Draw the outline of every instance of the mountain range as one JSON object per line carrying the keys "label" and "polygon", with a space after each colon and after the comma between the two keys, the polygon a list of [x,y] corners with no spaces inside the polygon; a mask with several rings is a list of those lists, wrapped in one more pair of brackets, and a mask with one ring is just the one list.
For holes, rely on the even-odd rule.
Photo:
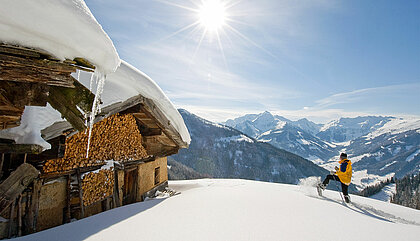
{"label": "mountain range", "polygon": [[290,183],[294,184],[298,183],[299,179],[311,176],[323,176],[327,174],[326,170],[303,158],[298,155],[292,153],[278,148],[268,143],[261,142],[240,131],[228,126],[211,122],[201,118],[185,110],[179,110],[191,135],[191,143],[188,149],[183,149],[177,154],[170,157],[171,161],[178,162],[190,168],[199,173],[216,178],[238,178],[283,183]]}
{"label": "mountain range", "polygon": [[269,143],[274,146],[302,156],[323,167],[330,170],[336,165],[337,157],[340,152],[347,152],[353,163],[354,177],[354,183],[361,188],[382,179],[395,175],[398,179],[408,174],[419,172],[420,168],[420,119],[374,116],[367,116],[352,118],[341,118],[325,124],[318,124],[305,119],[293,121],[266,111],[259,114],[251,114],[227,121],[223,123],[242,132],[259,141]]}

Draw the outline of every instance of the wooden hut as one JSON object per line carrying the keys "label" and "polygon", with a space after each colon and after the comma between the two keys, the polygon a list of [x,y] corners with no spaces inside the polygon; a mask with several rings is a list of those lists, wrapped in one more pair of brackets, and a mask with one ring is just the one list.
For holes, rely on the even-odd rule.
{"label": "wooden hut", "polygon": [[[16,144],[12,139],[0,139],[0,151],[1,155],[0,168],[0,238],[18,236],[39,231],[123,205],[144,200],[147,196],[153,196],[157,190],[164,190],[167,185],[167,156],[177,153],[180,148],[186,148],[188,144],[168,116],[156,101],[139,94],[122,101],[112,103],[105,107],[95,118],[90,139],[84,113],[91,108],[94,96],[90,91],[70,75],[77,69],[85,71],[93,71],[93,67],[86,61],[57,61],[47,55],[32,57],[28,56],[30,52],[39,54],[43,51],[2,44],[0,55],[0,68],[8,67],[10,61],[17,66],[23,61],[29,61],[25,68],[10,67],[10,72],[0,72],[0,82],[8,88],[2,88],[3,105],[0,114],[4,130],[19,125],[24,106],[37,105],[44,106],[48,103],[65,117],[66,121],[57,122],[41,131],[43,139],[51,145],[50,149],[44,151],[41,146],[34,144]],[[67,70],[56,81],[48,80],[52,76],[49,72],[59,75],[57,68]],[[37,69],[27,74],[24,69],[39,68],[32,63],[42,63],[41,70]],[[42,103],[34,102],[34,96],[44,96]],[[46,73],[47,77],[32,77],[37,72]],[[11,112],[14,108],[20,111]]]}
{"label": "wooden hut", "polygon": [[[167,170],[166,157],[189,145],[189,136],[182,118],[164,94],[152,80],[124,62],[120,67],[121,61],[111,40],[99,24],[83,1],[57,2],[45,5],[32,1],[19,2],[7,0],[2,6],[2,33],[0,40],[0,238],[24,235],[52,227],[123,205],[143,200],[167,186]],[[108,79],[116,78],[116,83],[124,86],[125,79],[131,79],[130,88],[140,78],[141,84],[110,101],[106,98],[113,92],[103,93],[101,100],[104,107],[94,120],[87,120],[87,114],[91,111],[95,96],[75,75],[76,70],[83,73],[93,72]],[[25,129],[29,129],[25,112],[34,106],[60,114],[66,120],[48,124],[37,130],[40,141],[33,141]],[[94,123],[92,129],[87,128],[87,122]],[[121,74],[112,75],[122,68]]]}

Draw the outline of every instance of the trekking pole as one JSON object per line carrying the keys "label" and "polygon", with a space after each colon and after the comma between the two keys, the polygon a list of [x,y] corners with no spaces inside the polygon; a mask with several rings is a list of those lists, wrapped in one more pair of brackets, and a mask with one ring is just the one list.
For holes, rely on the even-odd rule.
{"label": "trekking pole", "polygon": [[343,197],[340,191],[336,182],[334,182],[337,190],[338,191],[343,202],[344,203],[345,202]]}

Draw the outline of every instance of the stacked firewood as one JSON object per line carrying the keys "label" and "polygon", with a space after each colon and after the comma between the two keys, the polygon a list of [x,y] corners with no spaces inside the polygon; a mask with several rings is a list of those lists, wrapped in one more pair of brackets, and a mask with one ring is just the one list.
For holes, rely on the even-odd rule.
{"label": "stacked firewood", "polygon": [[86,206],[90,205],[98,201],[100,201],[109,196],[113,194],[114,182],[114,173],[112,169],[106,170],[99,170],[99,172],[92,172],[85,174],[82,179],[83,200],[83,204]]}
{"label": "stacked firewood", "polygon": [[115,114],[95,124],[92,129],[88,158],[87,153],[89,130],[78,133],[66,139],[66,150],[63,158],[59,159],[50,160],[45,163],[43,168],[44,172],[57,172],[69,170],[79,167],[95,166],[104,164],[105,160],[125,161],[130,160],[137,160],[147,156],[146,150],[142,145],[142,137],[137,125],[134,117],[130,114],[123,115]]}

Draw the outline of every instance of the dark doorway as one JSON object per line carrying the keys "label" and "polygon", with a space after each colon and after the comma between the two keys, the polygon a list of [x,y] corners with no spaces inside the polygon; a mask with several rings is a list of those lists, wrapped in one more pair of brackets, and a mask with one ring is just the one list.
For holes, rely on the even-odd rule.
{"label": "dark doorway", "polygon": [[137,172],[138,174],[137,168],[133,168],[135,169],[126,170],[124,176],[123,196],[123,205],[130,204],[136,202],[137,190]]}

